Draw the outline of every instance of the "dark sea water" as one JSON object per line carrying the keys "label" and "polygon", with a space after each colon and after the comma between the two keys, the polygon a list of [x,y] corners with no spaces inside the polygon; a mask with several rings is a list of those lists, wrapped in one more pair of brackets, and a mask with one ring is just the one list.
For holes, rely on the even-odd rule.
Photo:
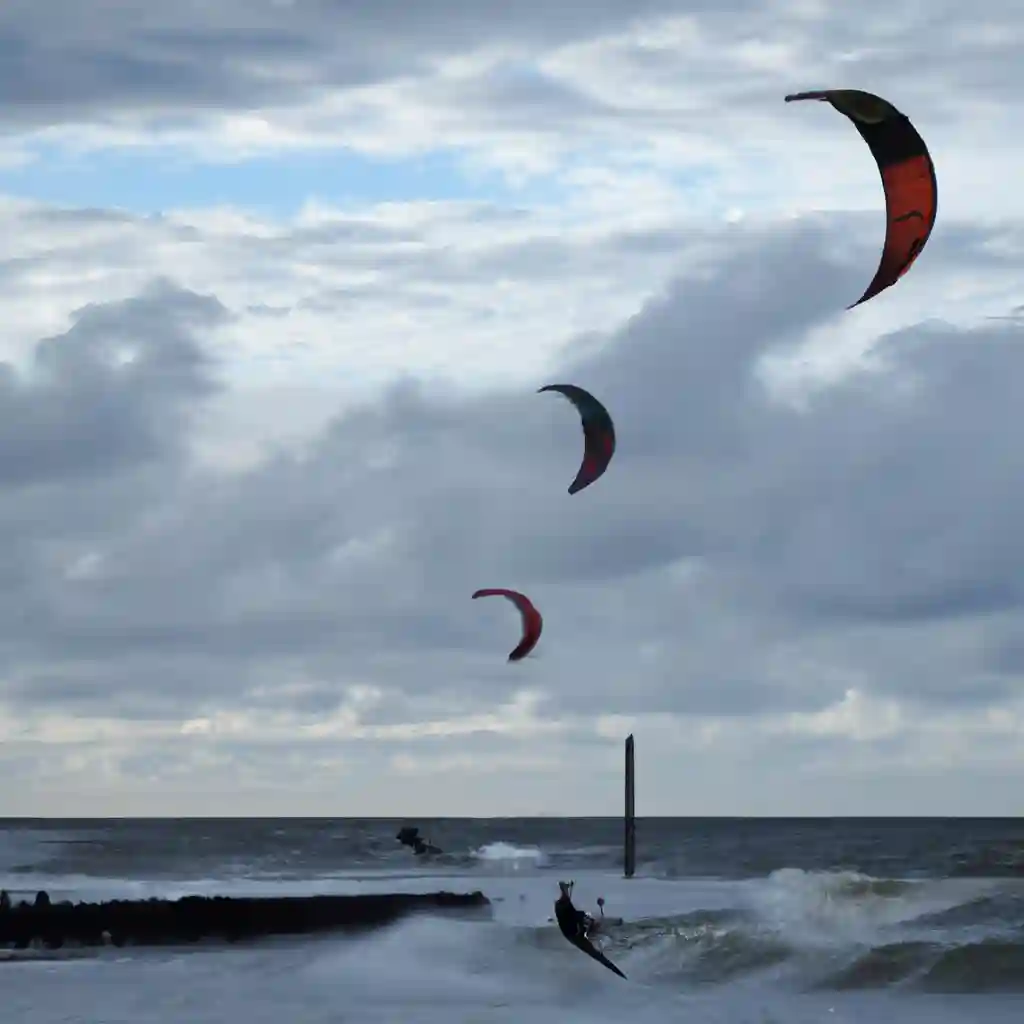
{"label": "dark sea water", "polygon": [[[638,819],[636,878],[622,878],[622,824],[618,819],[537,819],[0,821],[0,885],[18,899],[45,888],[53,899],[387,891],[482,890],[494,900],[493,922],[416,919],[368,937],[267,943],[221,951],[127,950],[3,965],[4,1021],[43,1022],[278,1022],[318,1024],[323,1021],[507,1021],[665,1019],[741,1022],[1024,1021],[1024,822],[1013,820],[798,820]],[[572,950],[549,921],[559,879],[575,879],[575,902],[594,913],[597,896],[605,896],[607,913],[624,921],[607,929],[603,949],[630,977],[626,983]],[[444,853],[423,859],[395,840],[397,830],[412,823]]]}
{"label": "dark sea water", "polygon": [[[547,868],[616,870],[622,867],[622,821],[609,818],[569,819],[230,819],[0,820],[0,870],[9,876],[47,874],[117,879],[256,877],[309,878],[343,869],[404,869],[417,862],[395,839],[397,829],[413,823],[446,853],[431,862],[436,870],[458,871],[479,864],[479,850],[497,842],[541,850]],[[883,878],[1024,877],[1024,819],[651,819],[637,821],[638,872],[664,878],[756,878],[787,867],[813,871],[852,871]]]}

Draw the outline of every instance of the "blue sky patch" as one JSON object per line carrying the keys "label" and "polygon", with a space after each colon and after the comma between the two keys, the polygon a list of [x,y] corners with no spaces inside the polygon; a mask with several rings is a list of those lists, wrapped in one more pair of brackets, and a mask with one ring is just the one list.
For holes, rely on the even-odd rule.
{"label": "blue sky patch", "polygon": [[82,155],[54,148],[39,148],[36,161],[20,167],[0,169],[0,194],[72,207],[119,208],[144,215],[178,208],[229,205],[275,216],[291,216],[312,199],[339,206],[387,201],[460,200],[522,204],[557,200],[560,189],[553,179],[536,181],[524,187],[514,187],[498,172],[467,171],[459,153],[442,151],[404,158],[371,157],[343,149],[291,152],[230,163],[203,163],[184,158],[174,150],[107,151]]}

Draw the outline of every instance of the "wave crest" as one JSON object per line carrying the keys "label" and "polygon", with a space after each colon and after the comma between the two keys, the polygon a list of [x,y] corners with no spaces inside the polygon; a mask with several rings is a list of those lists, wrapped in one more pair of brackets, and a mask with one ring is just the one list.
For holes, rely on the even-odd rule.
{"label": "wave crest", "polygon": [[478,860],[489,862],[504,862],[512,864],[528,862],[538,867],[545,866],[547,862],[547,858],[543,851],[534,846],[520,846],[501,841],[496,841],[482,846],[473,852],[473,856]]}

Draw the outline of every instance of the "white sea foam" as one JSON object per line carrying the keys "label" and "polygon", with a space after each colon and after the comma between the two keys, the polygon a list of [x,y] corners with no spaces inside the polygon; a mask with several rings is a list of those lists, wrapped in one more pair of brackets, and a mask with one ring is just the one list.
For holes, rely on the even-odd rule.
{"label": "white sea foam", "polygon": [[501,863],[517,866],[524,863],[539,867],[547,864],[547,858],[543,851],[534,846],[519,846],[501,841],[497,841],[485,845],[474,851],[474,856],[482,861],[493,863]]}

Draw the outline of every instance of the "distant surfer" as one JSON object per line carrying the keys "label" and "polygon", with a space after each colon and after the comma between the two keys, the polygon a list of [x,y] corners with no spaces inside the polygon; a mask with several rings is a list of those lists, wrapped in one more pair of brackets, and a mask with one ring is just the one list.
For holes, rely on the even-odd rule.
{"label": "distant surfer", "polygon": [[419,835],[419,828],[412,826],[404,826],[396,836],[396,840],[406,846],[411,847],[417,856],[428,855],[437,855],[443,853],[441,849]]}
{"label": "distant surfer", "polygon": [[[620,976],[625,979],[623,972],[591,944],[590,936],[598,931],[599,923],[590,915],[574,906],[571,897],[574,881],[559,882],[560,896],[554,905],[556,921],[560,930],[570,943]],[[603,916],[603,898],[598,903]]]}

